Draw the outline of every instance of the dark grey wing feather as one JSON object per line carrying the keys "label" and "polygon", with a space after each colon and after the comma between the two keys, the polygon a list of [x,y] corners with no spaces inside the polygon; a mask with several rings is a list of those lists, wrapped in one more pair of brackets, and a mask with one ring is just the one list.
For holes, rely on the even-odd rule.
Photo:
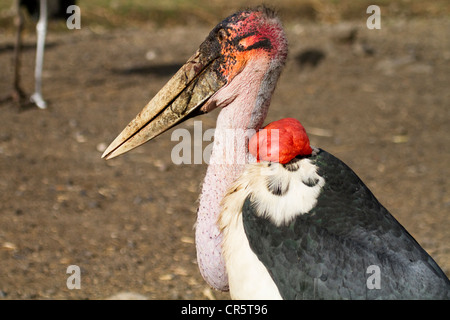
{"label": "dark grey wing feather", "polygon": [[[377,200],[370,191],[352,170],[341,161],[321,149],[318,154],[310,158],[318,167],[318,174],[324,178],[326,183],[322,189],[316,205],[310,212],[298,216],[288,225],[277,227],[267,219],[259,216],[250,195],[246,200],[242,209],[244,228],[252,249],[268,270],[284,299],[450,299],[450,281],[432,258],[428,255],[414,239]],[[377,266],[380,273],[368,267]],[[380,289],[374,288],[375,283],[380,284]],[[380,274],[379,283],[375,277]]]}

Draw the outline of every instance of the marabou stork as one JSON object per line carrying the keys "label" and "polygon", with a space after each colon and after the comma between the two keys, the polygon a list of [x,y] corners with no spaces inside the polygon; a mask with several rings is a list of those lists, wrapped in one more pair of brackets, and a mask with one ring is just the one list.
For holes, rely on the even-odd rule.
{"label": "marabou stork", "polygon": [[12,99],[20,103],[25,96],[24,92],[20,86],[20,62],[22,43],[21,39],[24,21],[23,13],[21,9],[23,6],[31,16],[38,17],[38,21],[36,26],[37,36],[37,42],[35,68],[35,90],[30,98],[31,102],[41,109],[45,109],[47,105],[42,95],[42,75],[44,58],[45,42],[47,27],[47,23],[48,19],[64,19],[67,17],[66,10],[68,6],[75,4],[76,0],[15,0],[15,8],[16,12],[15,25],[17,30],[16,35],[14,54],[14,59],[13,88]]}
{"label": "marabou stork", "polygon": [[[310,147],[307,135],[299,122],[292,119],[284,119],[271,124],[250,140],[245,134],[237,134],[241,139],[231,148],[225,148],[225,136],[234,130],[260,129],[266,116],[272,95],[287,55],[287,42],[281,23],[272,10],[262,7],[256,9],[237,12],[224,20],[213,29],[198,50],[130,123],[105,151],[102,157],[109,159],[135,148],[188,118],[220,108],[214,139],[212,153],[201,193],[196,226],[196,242],[198,263],[202,276],[214,289],[230,291],[231,297],[237,299],[371,299],[450,298],[450,281],[430,256],[378,201],[356,174],[344,163],[324,150]],[[380,273],[380,288],[370,288],[368,284],[368,266],[378,266]],[[258,144],[277,132],[279,136],[265,152]],[[272,157],[278,150],[280,156]]]}

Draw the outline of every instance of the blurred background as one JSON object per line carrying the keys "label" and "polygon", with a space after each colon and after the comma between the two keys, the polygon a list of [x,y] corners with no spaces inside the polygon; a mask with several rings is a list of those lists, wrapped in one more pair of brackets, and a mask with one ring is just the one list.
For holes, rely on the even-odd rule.
{"label": "blurred background", "polygon": [[[81,30],[68,30],[65,20],[49,21],[44,60],[42,91],[49,108],[41,111],[27,100],[20,106],[12,100],[15,33],[13,1],[0,1],[0,299],[104,299],[124,292],[133,293],[129,298],[166,299],[227,299],[230,295],[211,290],[200,276],[196,262],[193,226],[195,222],[198,193],[207,165],[174,165],[169,154],[177,142],[171,141],[171,131],[122,157],[107,162],[99,158],[103,150],[192,54],[216,24],[237,10],[260,4],[260,1],[215,0],[113,1],[76,1],[81,10]],[[278,11],[286,30],[290,48],[287,64],[278,84],[266,123],[285,117],[299,118],[309,134],[312,144],[333,153],[353,168],[375,195],[431,255],[449,276],[450,272],[450,184],[448,180],[450,157],[450,5],[448,1],[354,1],[284,0],[270,3]],[[25,13],[20,73],[21,87],[27,96],[33,93],[36,46],[36,18]],[[366,8],[372,4],[381,7],[381,30],[368,30]],[[81,270],[81,289],[67,289],[68,265],[78,265]],[[214,127],[217,111],[194,120],[203,120],[203,130]],[[182,127],[193,130],[193,120],[189,120]]]}

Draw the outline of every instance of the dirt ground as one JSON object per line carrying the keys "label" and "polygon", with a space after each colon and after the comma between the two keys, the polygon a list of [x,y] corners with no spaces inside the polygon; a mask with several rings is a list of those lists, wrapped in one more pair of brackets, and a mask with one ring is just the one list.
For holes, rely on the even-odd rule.
{"label": "dirt ground", "polygon": [[[107,30],[84,27],[80,30],[48,33],[43,90],[50,107],[46,111],[29,106],[19,111],[11,101],[3,101],[0,107],[0,299],[104,299],[122,292],[133,292],[149,299],[227,299],[230,295],[211,290],[200,276],[196,262],[193,228],[200,185],[207,165],[176,165],[171,162],[171,149],[179,142],[171,140],[171,130],[152,142],[118,158],[107,162],[100,158],[103,150],[197,48],[212,27],[191,25],[160,29],[144,25],[139,28]],[[449,180],[450,146],[450,21],[446,19],[383,19],[381,30],[367,30],[365,20],[328,25],[291,21],[285,25],[290,46],[289,58],[272,101],[267,122],[286,117],[296,117],[304,124],[312,143],[338,156],[354,169],[376,196],[430,254],[449,276],[450,272],[450,184]],[[12,85],[13,33],[0,37],[0,97],[8,96]],[[35,35],[26,33],[21,82],[27,94],[33,91],[33,79]],[[66,269],[70,264],[81,267],[81,289],[68,290]],[[214,127],[216,112],[187,122],[181,126],[193,130],[193,121],[203,120],[203,130]]]}

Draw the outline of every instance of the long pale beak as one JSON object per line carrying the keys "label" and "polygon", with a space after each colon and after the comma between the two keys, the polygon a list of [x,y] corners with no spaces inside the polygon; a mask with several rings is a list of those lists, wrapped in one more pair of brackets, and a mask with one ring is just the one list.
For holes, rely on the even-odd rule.
{"label": "long pale beak", "polygon": [[211,52],[211,48],[207,51],[201,46],[199,50],[192,56],[143,109],[127,126],[116,138],[103,153],[102,158],[111,159],[132,149],[146,142],[185,120],[199,114],[204,113],[201,108],[210,97],[222,87],[226,82],[222,76],[215,70],[215,62],[218,57],[217,49]]}

